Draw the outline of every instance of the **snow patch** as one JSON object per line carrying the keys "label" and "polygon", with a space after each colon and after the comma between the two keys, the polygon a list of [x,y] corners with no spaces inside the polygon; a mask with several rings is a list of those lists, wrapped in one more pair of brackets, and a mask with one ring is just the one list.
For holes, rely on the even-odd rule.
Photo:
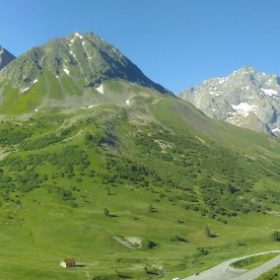
{"label": "snow patch", "polygon": [[128,105],[130,105],[130,100],[128,98],[126,101],[127,106]]}
{"label": "snow patch", "polygon": [[275,133],[280,133],[280,129],[278,128],[274,128],[276,129],[272,129],[272,131],[275,135]]}
{"label": "snow patch", "polygon": [[71,49],[70,49],[69,53],[76,59],[76,56]]}
{"label": "snow patch", "polygon": [[278,95],[278,92],[277,91],[273,89],[269,89],[261,88],[261,89],[264,93],[265,95],[270,97]]}
{"label": "snow patch", "polygon": [[20,93],[24,93],[28,91],[29,91],[32,85],[33,85],[37,83],[38,81],[38,79],[34,79],[36,80],[33,80],[32,84],[31,85],[31,86],[30,86],[25,88],[20,89]]}
{"label": "snow patch", "polygon": [[65,66],[63,69],[63,70],[69,77],[70,72]]}
{"label": "snow patch", "polygon": [[241,102],[241,103],[237,105],[233,105],[233,104],[231,105],[234,110],[237,111],[238,114],[243,116],[246,117],[248,116],[250,112],[256,111],[258,108],[259,107],[255,105],[251,105],[245,102]]}
{"label": "snow patch", "polygon": [[220,94],[214,91],[210,91],[209,93],[211,94],[209,95],[220,96]]}
{"label": "snow patch", "polygon": [[94,108],[94,105],[90,105],[86,108],[90,109]]}
{"label": "snow patch", "polygon": [[24,93],[30,90],[30,87],[25,87],[27,88],[20,89],[20,93]]}
{"label": "snow patch", "polygon": [[34,111],[37,112],[39,111],[37,107]]}
{"label": "snow patch", "polygon": [[100,86],[95,89],[99,92],[99,93],[104,94],[104,87],[102,83]]}
{"label": "snow patch", "polygon": [[82,41],[83,37],[80,33],[76,32],[77,33],[74,33],[73,37],[70,41],[71,43],[75,43],[73,42],[77,39],[81,39]]}
{"label": "snow patch", "polygon": [[75,34],[74,32],[74,37],[76,38],[83,39],[83,37],[80,33],[76,32]]}

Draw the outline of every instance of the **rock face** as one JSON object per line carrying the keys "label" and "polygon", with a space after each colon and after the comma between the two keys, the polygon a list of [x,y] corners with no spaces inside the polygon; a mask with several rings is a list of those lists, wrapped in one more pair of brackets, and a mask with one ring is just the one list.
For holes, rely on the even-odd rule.
{"label": "rock face", "polygon": [[0,70],[4,68],[7,65],[13,60],[15,59],[15,56],[13,55],[1,46],[0,47]]}
{"label": "rock face", "polygon": [[83,35],[75,33],[65,38],[56,39],[40,47],[34,48],[21,56],[3,70],[0,76],[0,81],[9,81],[13,87],[17,87],[20,91],[24,92],[39,80],[43,73],[47,73],[58,79],[69,77],[81,86],[86,88],[91,87],[95,87],[101,84],[103,80],[114,79],[123,79],[140,85],[146,87],[152,88],[162,92],[168,92],[163,87],[155,83],[145,76],[139,68],[135,65],[118,50],[93,33],[88,33]]}
{"label": "rock face", "polygon": [[189,101],[208,116],[214,118],[226,121],[235,125],[267,133],[276,136],[280,136],[280,122],[279,118],[280,110],[280,78],[276,75],[270,75],[265,73],[259,72],[255,69],[251,67],[245,67],[235,71],[227,77],[209,79],[198,86],[187,90],[181,93],[180,97]]}

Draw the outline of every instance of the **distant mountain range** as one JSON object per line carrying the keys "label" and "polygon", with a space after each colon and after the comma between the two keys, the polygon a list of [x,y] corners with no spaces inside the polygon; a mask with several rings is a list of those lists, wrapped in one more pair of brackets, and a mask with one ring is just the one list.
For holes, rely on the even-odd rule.
{"label": "distant mountain range", "polygon": [[2,69],[13,60],[15,59],[15,56],[9,52],[4,48],[1,45],[0,48],[0,70]]}
{"label": "distant mountain range", "polygon": [[204,82],[200,85],[182,92],[180,96],[184,99],[189,101],[208,116],[215,119],[224,120],[235,125],[267,133],[273,135],[279,135],[280,131],[280,124],[279,120],[280,108],[280,78],[276,75],[272,75],[258,71],[254,68],[250,67],[245,67],[233,72],[233,73],[227,77],[210,79]]}

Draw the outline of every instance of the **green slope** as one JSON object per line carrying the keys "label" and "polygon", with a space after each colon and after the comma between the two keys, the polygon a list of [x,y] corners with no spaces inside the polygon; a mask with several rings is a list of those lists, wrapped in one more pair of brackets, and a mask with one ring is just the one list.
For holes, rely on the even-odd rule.
{"label": "green slope", "polygon": [[[23,103],[28,102],[24,99],[34,99],[35,95],[41,96],[43,91],[45,97],[58,98],[76,95],[82,95],[85,91],[89,90],[93,91],[105,82],[111,80],[124,80],[151,89],[157,90],[164,94],[171,94],[171,93],[145,76],[140,69],[127,58],[117,49],[99,37],[92,33],[83,34],[75,33],[66,37],[53,40],[39,47],[33,48],[15,59],[0,71],[0,85],[1,103],[9,103],[11,98],[16,99],[23,99]],[[7,113],[8,108],[12,113],[19,113],[23,110],[31,112],[34,106],[47,105],[41,100],[36,99],[35,104],[28,105],[24,104],[25,107],[18,111],[4,105],[0,113]],[[31,97],[25,98],[26,94]]]}
{"label": "green slope", "polygon": [[[280,145],[278,141],[254,132],[237,128],[230,125],[210,120],[189,104],[176,98],[150,92],[138,87],[133,96],[123,83],[112,83],[106,86],[124,92],[119,94],[122,106],[104,105],[66,113],[57,109],[40,111],[27,120],[8,120],[0,122],[0,145],[1,149],[0,176],[0,227],[0,269],[2,279],[126,279],[169,279],[174,275],[188,275],[231,257],[262,250],[277,249],[279,246],[272,234],[279,228],[278,184],[280,175],[278,160]],[[68,256],[74,256],[82,266],[71,269],[59,268],[60,259]],[[125,103],[126,98],[132,98],[128,107]]]}

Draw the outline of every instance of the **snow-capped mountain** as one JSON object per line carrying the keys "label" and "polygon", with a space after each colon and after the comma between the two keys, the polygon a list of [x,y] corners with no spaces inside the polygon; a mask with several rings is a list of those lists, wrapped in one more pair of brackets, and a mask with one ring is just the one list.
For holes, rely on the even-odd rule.
{"label": "snow-capped mountain", "polygon": [[0,48],[0,70],[2,69],[13,60],[15,59],[15,56],[13,55],[4,48],[1,45]]}
{"label": "snow-capped mountain", "polygon": [[224,120],[238,126],[268,133],[274,135],[280,135],[280,78],[276,75],[272,75],[258,71],[251,67],[245,67],[233,72],[233,73],[227,77],[210,79],[205,81],[200,85],[182,92],[179,96],[189,101],[208,116],[214,118]]}

